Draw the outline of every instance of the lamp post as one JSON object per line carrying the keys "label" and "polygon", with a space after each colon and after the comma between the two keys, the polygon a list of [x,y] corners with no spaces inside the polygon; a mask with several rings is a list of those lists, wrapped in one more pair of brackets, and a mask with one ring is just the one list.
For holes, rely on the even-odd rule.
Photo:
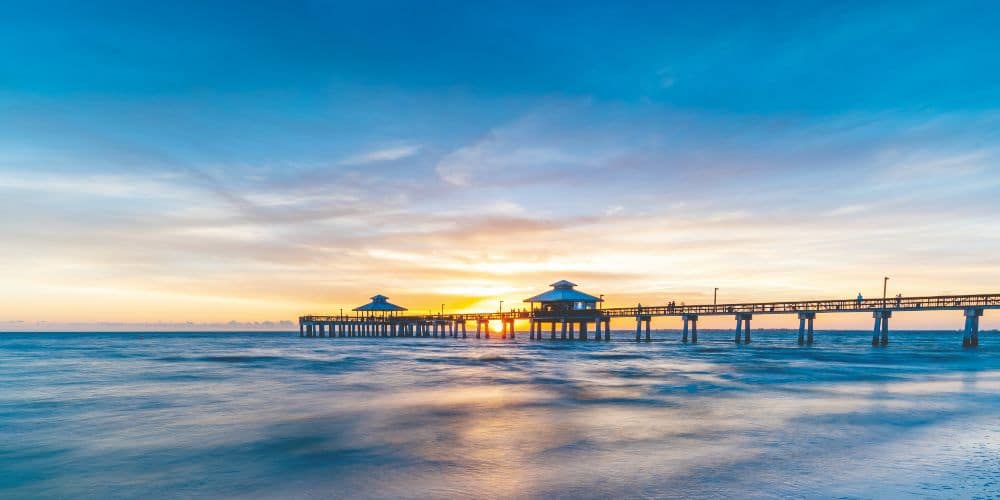
{"label": "lamp post", "polygon": [[600,297],[600,301],[598,303],[598,308],[602,308],[602,306],[604,294],[600,294],[599,299]]}
{"label": "lamp post", "polygon": [[883,308],[887,307],[886,306],[887,292],[887,283],[890,278],[887,275],[885,278],[884,276],[883,289]]}
{"label": "lamp post", "polygon": [[443,316],[443,312],[444,310],[445,304],[441,304],[441,316]]}
{"label": "lamp post", "polygon": [[502,313],[502,306],[504,301],[501,298],[499,301],[499,311],[501,315]]}
{"label": "lamp post", "polygon": [[714,289],[713,301],[713,305],[717,305],[717,296],[719,289],[720,288],[716,287]]}

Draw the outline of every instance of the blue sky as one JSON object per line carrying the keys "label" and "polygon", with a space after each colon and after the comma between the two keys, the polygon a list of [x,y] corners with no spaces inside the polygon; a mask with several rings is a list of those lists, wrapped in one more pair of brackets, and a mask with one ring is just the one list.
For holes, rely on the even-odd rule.
{"label": "blue sky", "polygon": [[[699,301],[720,285],[734,301],[874,293],[886,272],[909,294],[992,290],[999,273],[997,219],[1000,76],[997,9],[986,2],[589,3],[440,2],[262,3],[5,2],[0,11],[0,195],[3,272],[0,321],[176,321],[275,320],[356,305],[377,291],[417,309],[447,303],[466,310],[531,295],[564,276],[616,302]],[[53,313],[51,303],[70,305]]]}

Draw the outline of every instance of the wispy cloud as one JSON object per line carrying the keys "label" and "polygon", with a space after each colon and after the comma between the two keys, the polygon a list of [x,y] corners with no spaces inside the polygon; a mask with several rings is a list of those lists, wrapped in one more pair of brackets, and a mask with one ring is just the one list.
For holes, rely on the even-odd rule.
{"label": "wispy cloud", "polygon": [[339,162],[344,165],[363,165],[373,163],[393,161],[399,160],[414,156],[419,153],[421,149],[421,145],[400,145],[366,152],[351,156]]}
{"label": "wispy cloud", "polygon": [[[682,294],[722,282],[732,298],[797,298],[852,292],[876,268],[931,291],[981,284],[982,265],[994,262],[996,207],[976,201],[1000,184],[981,131],[964,129],[960,119],[916,127],[912,118],[859,117],[777,123],[662,111],[641,119],[589,104],[534,111],[438,147],[398,146],[357,154],[350,165],[324,161],[232,163],[182,160],[137,146],[128,146],[113,169],[46,168],[45,151],[0,166],[0,210],[13,215],[0,220],[0,257],[10,270],[0,278],[0,314],[33,324],[37,319],[151,321],[190,316],[197,323],[265,320],[356,305],[378,290],[415,309],[440,303],[473,305],[500,295],[511,302],[559,278],[577,279],[615,303],[672,299],[695,301]],[[45,304],[54,298],[77,305],[54,319]],[[979,235],[958,252],[945,246],[967,231]],[[948,266],[940,266],[942,252],[952,255]],[[128,169],[133,161],[157,168]],[[380,162],[387,168],[364,168]]]}

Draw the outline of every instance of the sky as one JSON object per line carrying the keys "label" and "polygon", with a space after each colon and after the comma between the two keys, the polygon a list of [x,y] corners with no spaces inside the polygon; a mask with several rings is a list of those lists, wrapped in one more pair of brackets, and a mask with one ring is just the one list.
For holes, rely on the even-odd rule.
{"label": "sky", "polygon": [[[988,2],[321,2],[13,2],[0,6],[0,330],[107,324],[252,324],[354,308],[378,292],[413,310],[492,311],[502,298],[508,308],[563,278],[615,305],[710,302],[716,286],[722,302],[881,296],[882,276],[889,276],[890,296],[1000,292],[1000,35],[1000,11]],[[963,318],[951,313],[899,319],[905,325],[959,329]],[[838,316],[824,320],[828,326],[867,327],[870,317]],[[987,313],[983,327],[1000,327]]]}

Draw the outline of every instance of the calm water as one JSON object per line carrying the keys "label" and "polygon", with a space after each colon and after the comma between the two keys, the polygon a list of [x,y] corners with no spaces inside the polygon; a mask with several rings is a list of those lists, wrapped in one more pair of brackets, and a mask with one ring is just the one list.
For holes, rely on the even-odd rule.
{"label": "calm water", "polygon": [[0,334],[0,497],[543,497],[979,497],[1000,497],[1000,338],[985,332],[979,350],[962,350],[959,333],[895,333],[889,348],[871,348],[869,334],[820,332],[815,347],[798,348],[791,332],[758,332],[751,346],[734,346],[726,332],[702,332],[702,344],[691,346],[672,341],[637,344],[623,340],[609,343],[414,339],[301,339],[293,334]]}

